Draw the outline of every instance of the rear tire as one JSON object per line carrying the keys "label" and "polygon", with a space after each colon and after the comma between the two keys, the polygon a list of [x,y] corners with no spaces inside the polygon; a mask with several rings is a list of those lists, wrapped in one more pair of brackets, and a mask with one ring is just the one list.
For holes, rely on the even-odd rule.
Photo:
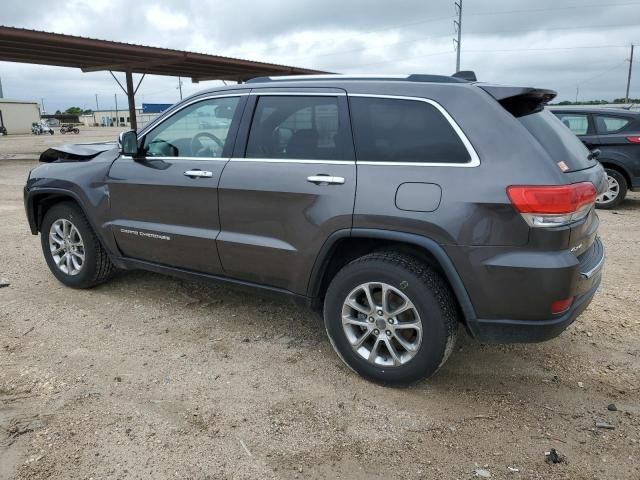
{"label": "rear tire", "polygon": [[62,202],[51,207],[44,216],[41,227],[41,243],[44,256],[49,267],[54,276],[63,284],[73,288],[84,289],[93,287],[109,279],[114,269],[113,265],[81,209],[73,202]]}
{"label": "rear tire", "polygon": [[[397,385],[407,384],[432,375],[444,364],[454,347],[458,325],[458,311],[456,301],[446,282],[436,270],[412,256],[392,251],[384,251],[369,254],[354,260],[337,273],[327,291],[324,304],[324,321],[328,336],[338,356],[355,372],[372,381],[384,384]],[[394,314],[403,309],[402,313]]]}
{"label": "rear tire", "polygon": [[608,191],[598,196],[596,202],[596,207],[600,209],[613,209],[623,202],[626,196],[628,188],[625,176],[616,170],[605,168],[605,172],[607,176]]}

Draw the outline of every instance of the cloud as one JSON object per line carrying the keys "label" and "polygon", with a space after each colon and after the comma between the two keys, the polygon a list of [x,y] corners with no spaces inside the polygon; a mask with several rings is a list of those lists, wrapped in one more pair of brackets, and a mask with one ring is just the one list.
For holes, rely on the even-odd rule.
{"label": "cloud", "polygon": [[163,7],[156,5],[154,5],[145,12],[145,17],[148,23],[161,32],[181,30],[185,29],[189,24],[188,18],[184,14],[173,12]]}
{"label": "cloud", "polygon": [[[3,22],[8,25],[135,43],[308,67],[335,72],[422,73],[452,74],[456,65],[453,45],[453,0],[386,2],[371,2],[367,0],[326,0],[319,2],[292,0],[152,0],[132,2],[128,0],[74,0],[69,3],[73,8],[43,10],[35,0],[22,0],[3,12]],[[635,18],[640,1],[612,0],[607,4],[591,0],[539,0],[534,3],[523,0],[476,0],[463,3],[462,69],[475,70],[481,80],[499,83],[537,86],[559,90],[559,99],[575,99],[577,88],[580,99],[612,99],[624,95],[630,43],[640,43],[640,28]],[[6,97],[36,100],[44,98],[48,110],[76,105],[94,109],[96,93],[101,106],[112,107],[114,94],[122,94],[107,72],[85,74],[73,69],[0,63],[0,72]],[[138,92],[137,102],[173,102],[178,99],[177,78],[148,76]],[[188,94],[221,82],[210,82],[194,85],[187,81],[182,90]],[[635,71],[630,94],[640,96],[638,75]]]}

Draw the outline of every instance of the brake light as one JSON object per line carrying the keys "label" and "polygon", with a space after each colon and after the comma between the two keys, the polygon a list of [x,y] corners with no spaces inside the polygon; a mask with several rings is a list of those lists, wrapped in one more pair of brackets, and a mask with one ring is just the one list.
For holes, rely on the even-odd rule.
{"label": "brake light", "polygon": [[630,136],[626,137],[627,141],[631,143],[640,143],[640,136]]}
{"label": "brake light", "polygon": [[566,225],[586,217],[595,203],[597,192],[591,181],[573,184],[553,186],[508,186],[507,195],[513,205],[531,227],[549,227]]}

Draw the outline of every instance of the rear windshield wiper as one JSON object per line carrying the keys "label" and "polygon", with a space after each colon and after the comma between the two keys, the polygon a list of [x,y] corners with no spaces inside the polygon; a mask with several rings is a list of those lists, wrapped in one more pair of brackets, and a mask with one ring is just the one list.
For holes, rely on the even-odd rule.
{"label": "rear windshield wiper", "polygon": [[591,150],[587,158],[589,159],[587,160],[592,160],[596,159],[600,156],[601,152],[600,149],[596,149],[598,148]]}

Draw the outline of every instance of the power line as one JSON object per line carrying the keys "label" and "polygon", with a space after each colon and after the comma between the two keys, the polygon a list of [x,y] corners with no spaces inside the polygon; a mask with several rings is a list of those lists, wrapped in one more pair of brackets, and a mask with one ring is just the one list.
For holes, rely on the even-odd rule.
{"label": "power line", "polygon": [[[541,27],[536,30],[531,30],[524,33],[534,33],[546,31],[564,30],[598,29],[596,28],[614,28],[635,27],[639,26],[637,22],[636,23],[624,24],[591,25],[570,27],[565,26],[557,27]],[[504,30],[497,30],[493,29],[484,31],[472,31],[467,33],[475,34],[498,33],[503,33],[522,32],[521,27],[520,29]]]}
{"label": "power line", "polygon": [[599,4],[577,5],[560,7],[538,8],[534,9],[512,10],[508,11],[467,13],[464,15],[471,16],[489,16],[505,14],[524,13],[530,13],[551,11],[580,9],[589,8],[596,8],[620,6],[631,6],[640,5],[640,2],[629,2],[627,3]]}
{"label": "power line", "polygon": [[468,53],[493,53],[512,52],[535,51],[562,50],[594,49],[613,48],[628,48],[628,45],[611,45],[601,46],[595,45],[597,46],[585,46],[563,47],[549,47],[531,48],[509,49],[498,49],[476,50],[467,50]]}
{"label": "power line", "polygon": [[[566,47],[548,47],[534,48],[512,49],[497,49],[475,50],[466,50],[467,53],[505,53],[529,51],[541,51],[564,50],[594,49],[611,48],[628,48],[628,45],[613,45],[609,46],[588,46]],[[376,62],[357,65],[361,67],[364,66],[377,65],[415,59],[450,54],[450,51],[444,51],[440,52],[436,52],[408,57],[397,57],[391,60],[387,60]]]}
{"label": "power line", "polygon": [[615,63],[610,65],[605,69],[581,81],[570,84],[566,84],[562,86],[554,88],[560,89],[569,88],[569,87],[582,85],[602,76],[610,72],[616,68],[626,63],[626,59],[625,61],[618,61]]}
{"label": "power line", "polygon": [[[296,56],[287,57],[293,59],[306,59],[304,60],[326,57],[341,55],[376,49],[380,47],[363,47],[361,48],[332,52],[314,55]],[[562,27],[542,28],[538,31],[559,30],[584,29],[607,28],[617,28],[629,26],[636,26],[636,24],[624,24],[622,25],[595,25],[576,27]],[[469,32],[466,30],[467,33],[475,34],[480,33],[499,33],[518,32],[521,30],[510,30],[504,31],[493,30],[489,32]],[[416,40],[412,38],[394,43],[392,46],[396,46],[411,43],[416,43]],[[581,47],[567,47],[567,49],[576,48],[583,48]],[[587,48],[600,48],[599,46],[595,46]],[[536,31],[526,32],[529,33],[536,33]],[[444,36],[442,37],[432,37],[435,38],[445,38]],[[628,48],[628,45],[624,45],[624,48]],[[442,53],[451,53],[450,51]],[[617,48],[621,46],[614,46]],[[486,51],[490,53],[492,51]],[[607,46],[606,48],[611,48]]]}

